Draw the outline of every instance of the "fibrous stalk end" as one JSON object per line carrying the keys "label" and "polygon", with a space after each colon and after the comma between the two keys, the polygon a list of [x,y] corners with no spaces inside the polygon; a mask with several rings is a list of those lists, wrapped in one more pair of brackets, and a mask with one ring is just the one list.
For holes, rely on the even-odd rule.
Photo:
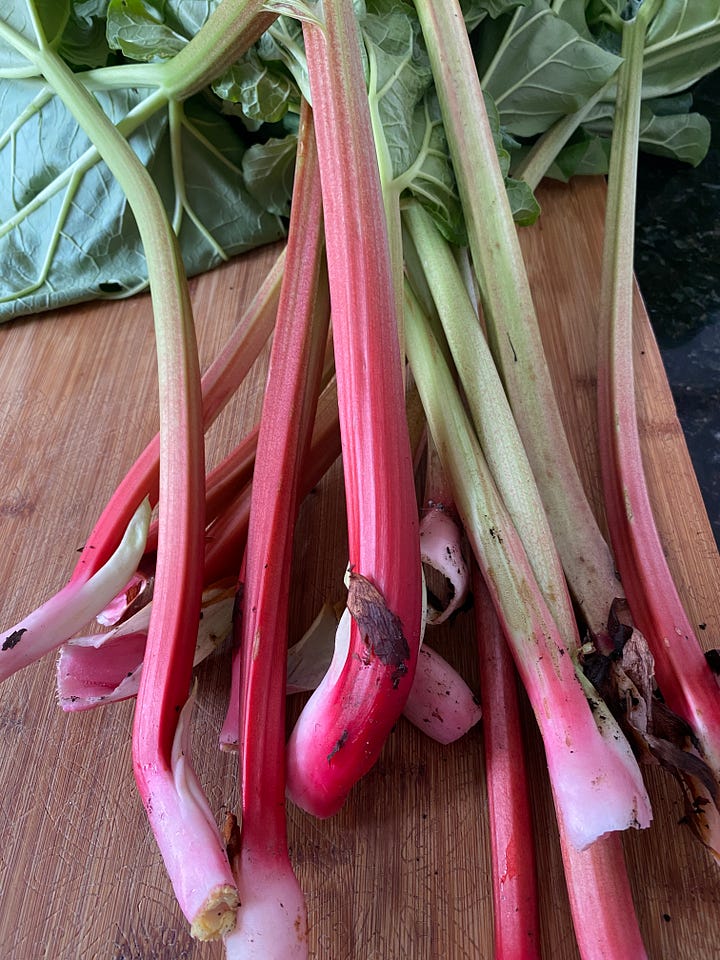
{"label": "fibrous stalk end", "polygon": [[192,922],[191,927],[191,936],[202,941],[220,939],[234,930],[239,903],[236,889],[228,885],[222,885],[213,890]]}

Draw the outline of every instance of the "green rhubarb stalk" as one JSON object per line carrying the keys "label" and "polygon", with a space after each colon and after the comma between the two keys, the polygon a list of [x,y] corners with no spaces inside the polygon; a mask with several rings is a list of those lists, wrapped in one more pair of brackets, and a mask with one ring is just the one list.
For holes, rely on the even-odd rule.
{"label": "green rhubarb stalk", "polygon": [[404,206],[403,219],[418,255],[450,348],[476,432],[499,492],[527,551],[536,578],[547,603],[569,649],[575,650],[579,645],[576,623],[562,568],[532,471],[498,372],[452,251],[420,204],[412,200]]}
{"label": "green rhubarb stalk", "polygon": [[620,591],[611,554],[601,535],[581,483],[564,430],[545,357],[525,267],[502,176],[466,28],[457,0],[435,3],[430,0],[414,0],[427,45],[462,204],[490,342],[542,498],[557,548],[577,605],[594,633],[604,632],[611,603]]}
{"label": "green rhubarb stalk", "polygon": [[29,7],[37,44],[0,21],[0,36],[27,58],[46,78],[96,148],[123,189],[136,218],[147,261],[155,321],[160,405],[160,498],[163,505],[153,609],[134,732],[134,764],[138,786],[180,904],[196,935],[213,936],[234,916],[236,892],[230,867],[206,800],[182,750],[187,730],[188,711],[179,716],[188,697],[200,606],[202,568],[194,558],[201,556],[204,534],[204,461],[200,377],[191,307],[184,270],[177,243],[161,199],[148,172],[92,96],[45,40],[36,11]]}
{"label": "green rhubarb stalk", "polygon": [[623,735],[574,663],[538,587],[527,554],[501,500],[449,370],[409,287],[406,291],[406,339],[411,367],[428,418],[428,425],[455,496],[455,502],[531,702],[543,739],[557,812],[571,843],[582,849],[608,831],[648,825],[651,816],[649,802],[637,764]]}

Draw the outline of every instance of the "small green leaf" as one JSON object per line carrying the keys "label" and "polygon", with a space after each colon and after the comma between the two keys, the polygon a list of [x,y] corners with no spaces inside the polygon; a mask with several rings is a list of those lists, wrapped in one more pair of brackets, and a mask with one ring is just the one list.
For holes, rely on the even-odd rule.
{"label": "small green leaf", "polygon": [[129,59],[146,62],[169,59],[181,50],[187,43],[187,39],[175,31],[165,23],[162,11],[147,0],[110,0],[107,11],[107,38],[110,49],[119,50]]}
{"label": "small green leaf", "polygon": [[72,4],[70,16],[60,39],[58,51],[61,56],[74,67],[96,68],[105,66],[111,54],[106,35],[106,0],[82,0]]}
{"label": "small green leaf", "polygon": [[524,180],[518,180],[508,177],[505,181],[506,192],[510,203],[514,221],[521,226],[528,226],[535,223],[540,214],[540,206],[530,186]]}
{"label": "small green leaf", "polygon": [[591,135],[581,131],[577,138],[562,149],[545,175],[551,178],[567,182],[574,176],[589,175],[606,175],[609,167],[610,138]]}
{"label": "small green leaf", "polygon": [[244,116],[256,124],[265,122],[272,123],[280,121],[290,108],[298,111],[300,96],[296,86],[289,76],[270,67],[267,62],[261,60],[255,50],[251,48],[246,55],[230,67],[213,85],[213,91],[222,99],[237,105]]}
{"label": "small green leaf", "polygon": [[297,136],[290,135],[280,139],[272,138],[264,143],[251,146],[244,155],[242,165],[245,184],[253,198],[267,211],[278,216],[289,217],[292,193],[297,144]]}

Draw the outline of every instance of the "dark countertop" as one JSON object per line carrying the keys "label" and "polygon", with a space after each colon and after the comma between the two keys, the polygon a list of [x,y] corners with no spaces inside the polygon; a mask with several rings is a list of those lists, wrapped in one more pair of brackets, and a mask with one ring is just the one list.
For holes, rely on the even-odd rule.
{"label": "dark countertop", "polygon": [[697,168],[642,154],[639,166],[635,269],[662,354],[674,398],[716,538],[720,545],[720,70],[697,85],[693,106],[710,120],[713,132],[710,152]]}

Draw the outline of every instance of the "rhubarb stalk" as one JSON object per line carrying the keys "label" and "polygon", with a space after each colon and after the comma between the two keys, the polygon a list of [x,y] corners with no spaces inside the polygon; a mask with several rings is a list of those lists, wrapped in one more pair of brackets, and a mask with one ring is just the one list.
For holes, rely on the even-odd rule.
{"label": "rhubarb stalk", "polygon": [[703,760],[710,766],[716,782],[710,792],[697,782],[688,799],[688,814],[695,828],[716,854],[720,856],[720,823],[717,812],[720,777],[720,697],[717,684],[677,592],[654,518],[643,466],[636,407],[632,329],[634,285],[633,266],[635,192],[643,57],[646,31],[658,5],[654,0],[645,0],[634,19],[623,24],[623,61],[618,82],[618,99],[611,151],[601,287],[598,386],[598,408],[603,489],[612,543],[634,621],[646,637],[653,655],[658,686],[668,706],[689,724]]}
{"label": "rhubarb stalk", "polygon": [[604,632],[611,603],[620,593],[612,556],[599,530],[577,472],[563,426],[545,357],[526,271],[488,119],[480,83],[460,5],[456,0],[436,3],[431,0],[414,0],[427,46],[460,195],[492,353],[502,377],[573,596],[592,631]]}
{"label": "rhubarb stalk", "polygon": [[572,650],[567,647],[537,585],[527,554],[500,498],[449,371],[411,290],[406,290],[406,330],[409,359],[433,435],[471,545],[484,576],[542,734],[558,817],[562,819],[570,841],[581,849],[609,831],[648,825],[651,818],[650,804],[639,771],[628,744],[599,698],[575,664]]}
{"label": "rhubarb stalk", "polygon": [[347,599],[354,616],[347,653],[338,652],[331,669],[304,708],[290,739],[288,750],[288,793],[295,803],[316,815],[329,816],[339,809],[352,785],[372,766],[402,710],[414,676],[419,640],[422,602],[418,524],[405,405],[395,294],[392,278],[386,225],[360,53],[360,39],[351,0],[328,0],[323,4],[324,22],[305,22],[304,32],[320,160],[348,521],[350,591]]}
{"label": "rhubarb stalk", "polygon": [[188,761],[187,746],[189,711],[182,708],[187,702],[200,606],[202,571],[195,559],[202,548],[204,525],[204,462],[200,376],[190,300],[179,247],[158,192],[148,172],[92,96],[48,44],[38,23],[34,24],[37,46],[2,22],[0,35],[40,70],[98,150],[125,193],[136,220],[146,257],[155,320],[160,408],[160,495],[162,510],[153,607],[133,738],[133,759],[137,783],[177,897],[195,936],[212,937],[234,920],[236,892],[228,860],[206,799]]}
{"label": "rhubarb stalk", "polygon": [[307,916],[303,897],[289,861],[285,812],[285,721],[287,637],[293,533],[299,501],[298,491],[315,415],[327,335],[328,312],[315,310],[315,302],[325,282],[321,192],[311,111],[303,105],[288,239],[287,268],[282,288],[263,405],[253,485],[240,620],[241,694],[239,705],[241,809],[239,850],[232,861],[240,899],[236,928],[226,939],[227,958],[284,960],[307,957]]}
{"label": "rhubarb stalk", "polygon": [[475,563],[473,574],[473,584],[481,698],[486,707],[483,720],[483,739],[491,846],[494,923],[494,960],[540,960],[540,948],[536,866],[526,767],[522,737],[516,671],[489,593]]}

